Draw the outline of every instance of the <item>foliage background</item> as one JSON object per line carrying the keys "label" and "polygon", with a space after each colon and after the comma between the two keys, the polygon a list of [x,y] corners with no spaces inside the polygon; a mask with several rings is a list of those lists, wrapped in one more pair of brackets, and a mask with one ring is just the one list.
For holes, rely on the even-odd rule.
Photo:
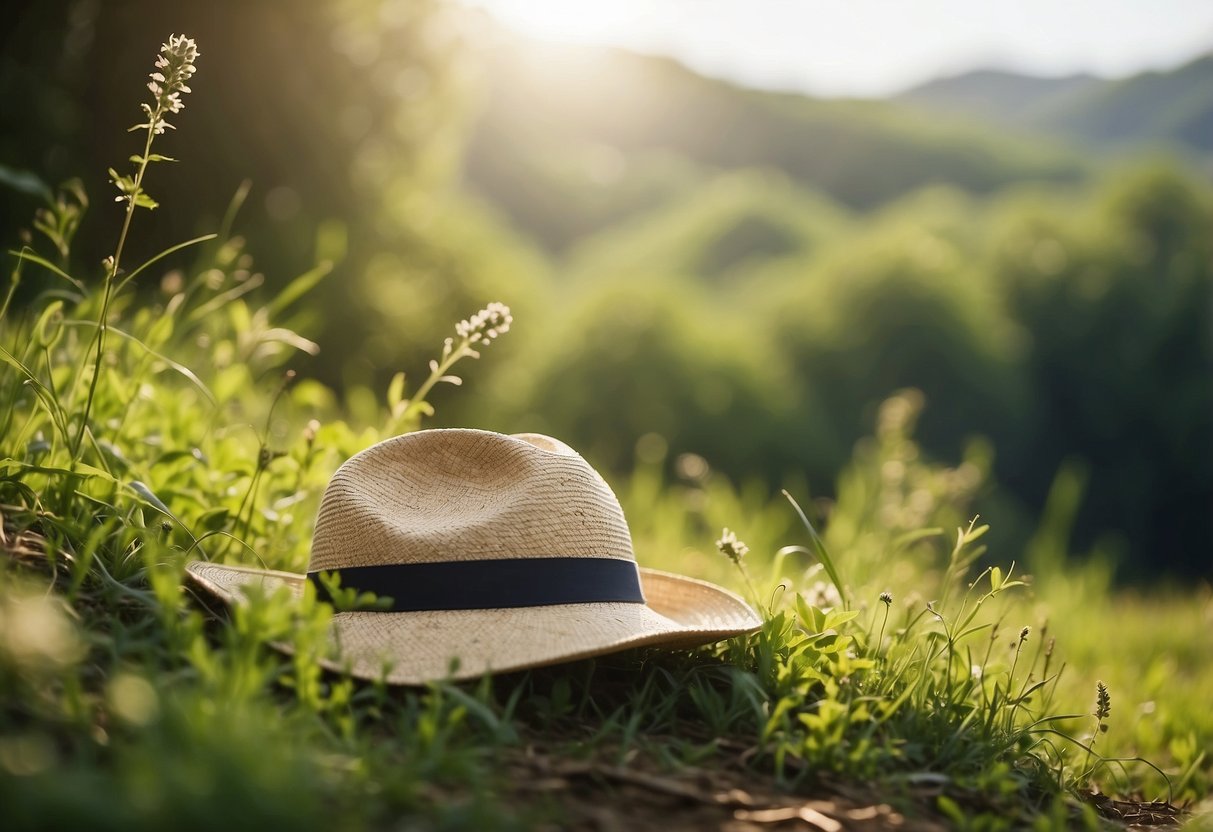
{"label": "foliage background", "polygon": [[[209,81],[191,100],[191,129],[174,138],[181,164],[160,172],[159,197],[192,210],[152,215],[143,240],[174,239],[214,229],[243,179],[253,186],[238,228],[251,239],[257,279],[271,292],[318,262],[333,264],[316,303],[290,322],[321,349],[296,367],[356,403],[402,368],[415,376],[448,322],[497,297],[510,303],[522,327],[502,348],[504,368],[477,395],[441,407],[441,423],[550,431],[617,472],[631,468],[638,439],[655,432],[668,444],[670,464],[690,452],[733,477],[802,478],[823,498],[885,396],[909,386],[927,395],[920,433],[926,454],[954,463],[978,436],[990,442],[995,477],[975,506],[995,521],[996,549],[1019,552],[1028,543],[1059,471],[1073,471],[1084,484],[1071,547],[1114,559],[1123,579],[1208,576],[1213,568],[1213,307],[1207,146],[1195,128],[1211,110],[1202,96],[1173,96],[1185,113],[1151,117],[1142,81],[1082,91],[1093,104],[1040,106],[1009,130],[986,113],[965,108],[962,83],[928,85],[891,101],[833,101],[751,91],[700,77],[669,61],[615,52],[525,45],[475,14],[435,2],[332,1],[180,4],[53,0],[20,4],[3,36],[0,96],[28,105],[0,113],[0,163],[54,183],[79,175],[95,200],[76,252],[98,260],[120,217],[103,203],[107,185],[97,174],[127,156],[124,114],[145,70],[145,50],[129,47],[182,29],[202,42]],[[12,244],[38,201],[12,193],[0,209],[0,226]],[[1210,60],[1178,69],[1166,89],[1207,89]],[[1154,125],[1137,137],[1118,128],[1132,113]]]}
{"label": "foliage background", "polygon": [[[274,819],[371,829],[405,821],[438,828],[531,827],[551,809],[524,789],[568,772],[534,767],[534,755],[666,774],[737,765],[755,785],[790,799],[825,771],[958,823],[975,813],[993,828],[1091,822],[1085,788],[1196,801],[1209,796],[1213,628],[1209,573],[1210,197],[1199,94],[1143,131],[1170,144],[1148,157],[1124,155],[1125,132],[1024,117],[1013,132],[964,106],[964,78],[884,102],[813,101],[737,89],[665,62],[614,53],[539,49],[436,2],[217,3],[194,7],[55,1],[24,5],[4,37],[0,66],[0,111],[5,240],[47,242],[21,230],[51,183],[80,174],[94,203],[65,267],[86,281],[78,293],[28,260],[3,325],[0,421],[0,795],[11,825],[250,826]],[[632,654],[469,686],[394,692],[319,672],[329,608],[262,597],[223,616],[206,615],[181,579],[182,561],[196,555],[300,571],[305,564],[316,502],[337,463],[385,435],[416,426],[392,373],[409,370],[410,390],[451,323],[495,297],[512,303],[517,324],[484,361],[460,364],[474,390],[436,389],[440,423],[546,430],[570,440],[605,470],[625,504],[641,563],[748,587],[770,608],[763,633],[693,654]],[[131,261],[201,231],[219,236],[164,262],[118,298],[90,430],[79,459],[62,420],[80,422],[100,269],[120,216],[100,171],[131,153],[128,124],[155,45],[174,29],[200,38],[202,75],[164,149],[184,162],[158,166],[150,190],[167,208],[138,216]],[[772,489],[781,482],[804,497],[846,579],[833,588],[803,546],[805,532]],[[1099,102],[1066,113],[1107,113],[1125,89],[1136,119],[1150,115],[1137,82],[1076,91]],[[745,579],[709,543],[728,524],[752,546]],[[974,591],[994,593],[960,653],[947,627],[964,616]],[[1103,735],[1090,708],[1096,678],[1113,690],[1111,730]],[[994,524],[988,570],[968,520],[979,511]],[[1013,560],[1036,576],[1030,587],[1005,580]],[[1195,588],[1158,588],[1165,575],[1196,577]],[[1204,76],[1200,60],[1165,82]]]}

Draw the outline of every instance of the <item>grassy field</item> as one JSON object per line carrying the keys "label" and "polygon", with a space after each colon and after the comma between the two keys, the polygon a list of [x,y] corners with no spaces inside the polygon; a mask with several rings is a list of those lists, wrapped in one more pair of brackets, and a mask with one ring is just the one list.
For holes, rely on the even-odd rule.
{"label": "grassy field", "polygon": [[[212,609],[183,582],[183,563],[194,557],[302,572],[318,499],[338,463],[376,440],[422,427],[431,398],[474,394],[442,381],[475,355],[471,338],[456,333],[420,385],[399,377],[384,394],[353,388],[342,397],[285,369],[315,346],[290,329],[291,315],[326,271],[322,264],[273,297],[259,298],[255,266],[234,232],[239,197],[219,229],[134,268],[121,262],[130,220],[151,203],[144,188],[159,120],[176,111],[156,90],[132,174],[114,174],[129,222],[100,275],[70,275],[70,240],[82,212],[82,194],[57,193],[37,219],[43,245],[12,253],[11,285],[0,318],[0,513],[0,796],[5,828],[531,828],[764,827],[797,823],[823,829],[878,827],[1052,828],[1172,822],[1173,805],[1209,808],[1213,735],[1213,607],[1207,587],[1142,596],[1112,590],[1105,568],[1065,563],[1065,535],[1047,524],[1031,556],[1034,580],[1007,553],[982,551],[984,523],[971,508],[987,477],[988,458],[979,445],[954,468],[926,460],[913,439],[922,396],[905,390],[887,400],[827,506],[802,483],[788,483],[791,500],[757,485],[731,484],[694,455],[669,460],[659,437],[642,439],[632,477],[614,483],[630,520],[640,563],[721,582],[749,596],[766,620],[759,634],[692,652],[641,651],[465,684],[404,691],[328,675],[318,667],[331,607],[260,596],[230,612]],[[748,555],[730,558],[713,545],[727,526],[749,545]],[[289,641],[291,656],[267,646]]]}

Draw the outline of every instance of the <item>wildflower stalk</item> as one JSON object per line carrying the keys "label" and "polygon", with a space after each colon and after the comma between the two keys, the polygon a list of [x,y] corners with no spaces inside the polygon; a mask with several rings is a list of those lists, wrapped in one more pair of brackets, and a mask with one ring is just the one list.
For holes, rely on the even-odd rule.
{"label": "wildflower stalk", "polygon": [[715,545],[719,551],[736,565],[743,578],[751,599],[755,604],[759,604],[760,599],[743,561],[744,556],[748,553],[749,549],[748,545],[738,538],[734,532],[726,527],[722,529],[722,537],[717,540]]}
{"label": "wildflower stalk", "polygon": [[480,358],[480,353],[475,347],[486,346],[508,331],[513,320],[509,307],[499,302],[493,302],[470,318],[456,324],[456,336],[459,340],[449,337],[445,339],[441,358],[430,362],[430,374],[412,397],[393,405],[393,427],[396,432],[403,432],[411,428],[421,417],[433,413],[426,400],[429,393],[440,382],[458,385],[462,384],[462,379],[449,373],[454,365],[463,358]]}
{"label": "wildflower stalk", "polygon": [[879,655],[883,640],[883,636],[887,622],[891,605],[893,601],[892,593],[885,591],[880,593],[879,598],[880,602],[884,605],[884,614],[878,638],[875,647],[875,654]]}
{"label": "wildflower stalk", "polygon": [[[136,204],[133,199],[128,201],[128,205],[114,254],[105,261],[105,273],[102,304],[95,337],[96,347],[93,371],[83,412],[72,449],[72,457],[76,458],[86,428],[101,371],[101,366],[108,327],[108,315],[113,293],[114,279],[120,266],[121,258]],[[153,132],[149,129],[142,158],[134,179],[136,190],[140,189],[147,166],[147,157],[150,153]]]}
{"label": "wildflower stalk", "polygon": [[[248,487],[237,510],[234,528],[235,532],[234,539],[247,543],[251,532],[258,491],[262,476],[273,461],[285,454],[270,449],[269,444],[274,412],[283,396],[296,378],[295,370],[287,370],[284,375],[267,413],[264,432],[260,439],[256,466]],[[246,518],[245,513],[246,505],[248,510]]]}
{"label": "wildflower stalk", "polygon": [[1008,695],[1010,692],[1014,682],[1014,678],[1023,645],[1029,636],[1031,630],[1029,626],[1024,626],[1021,630],[1015,648],[1015,654],[1013,658],[1012,665],[1008,678]]}
{"label": "wildflower stalk", "polygon": [[1007,682],[1006,697],[1011,706],[1007,715],[1006,731],[1013,731],[1015,715],[1023,696],[1014,699],[1014,679],[1022,649],[1031,632],[1030,626],[1024,626],[1021,630],[1015,648],[1015,653]]}
{"label": "wildflower stalk", "polygon": [[458,361],[465,357],[477,357],[479,353],[469,348],[469,342],[465,339],[457,346],[452,349],[452,339],[448,339],[440,361],[431,361],[430,374],[410,399],[400,418],[403,422],[420,415],[424,408],[428,394],[440,381],[460,385],[462,380],[455,376],[450,376],[449,372]]}
{"label": "wildflower stalk", "polygon": [[1108,727],[1105,721],[1110,714],[1110,693],[1106,685],[1101,681],[1097,681],[1097,692],[1096,709],[1092,714],[1096,720],[1096,730],[1087,747],[1087,756],[1084,765],[1084,772],[1080,781],[1085,786],[1095,768],[1090,767],[1090,761],[1096,741],[1101,733],[1107,733]]}
{"label": "wildflower stalk", "polygon": [[935,602],[928,602],[925,609],[939,621],[944,631],[945,639],[945,648],[947,656],[945,668],[946,675],[945,680],[946,685],[945,690],[947,702],[952,702],[953,682],[953,668],[955,661],[955,654],[956,640],[954,632],[943,613],[935,606]]}
{"label": "wildflower stalk", "polygon": [[148,121],[129,129],[147,129],[143,153],[134,159],[136,166],[134,177],[120,176],[111,168],[111,178],[121,193],[114,201],[126,201],[127,208],[114,253],[103,262],[105,270],[102,302],[95,338],[96,348],[91,379],[79,426],[71,450],[73,462],[77,459],[88,423],[100,375],[108,326],[109,311],[125,245],[136,207],[154,209],[158,205],[141,189],[148,167],[152,161],[166,161],[167,157],[152,156],[151,151],[154,138],[173,126],[164,119],[167,114],[180,112],[183,107],[180,95],[191,91],[186,83],[196,71],[194,63],[198,55],[195,42],[189,38],[173,35],[161,48],[148,87],[154,97],[154,104],[141,104]]}

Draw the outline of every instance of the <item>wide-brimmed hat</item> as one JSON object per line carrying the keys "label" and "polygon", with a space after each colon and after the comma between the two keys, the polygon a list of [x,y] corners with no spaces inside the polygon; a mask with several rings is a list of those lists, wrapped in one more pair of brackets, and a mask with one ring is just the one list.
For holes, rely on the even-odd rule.
{"label": "wide-brimmed hat", "polygon": [[374,609],[343,609],[336,603],[330,634],[334,658],[324,665],[359,677],[403,684],[465,678],[580,659],[642,645],[695,646],[753,631],[762,624],[752,609],[735,594],[703,581],[636,566],[628,525],[614,492],[584,459],[561,441],[537,434],[508,435],[469,429],[440,429],[415,432],[381,442],[349,459],[334,474],[321,501],[307,575],[196,561],[186,567],[195,584],[231,604],[242,600],[242,589],[254,584],[269,592],[283,585],[298,597],[310,581],[322,600],[345,600],[354,591],[378,596]]}

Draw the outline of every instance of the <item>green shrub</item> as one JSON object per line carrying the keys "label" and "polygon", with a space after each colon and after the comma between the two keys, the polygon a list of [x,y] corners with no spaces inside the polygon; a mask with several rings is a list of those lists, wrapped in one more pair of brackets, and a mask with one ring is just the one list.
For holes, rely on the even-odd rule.
{"label": "green shrub", "polygon": [[1213,197],[1172,167],[1144,168],[1105,187],[1094,202],[1071,210],[1049,204],[1024,204],[998,222],[989,268],[1027,340],[1024,364],[1032,394],[1030,412],[1014,426],[1024,435],[1024,453],[1005,455],[998,465],[998,477],[1030,503],[1041,505],[1055,472],[1068,459],[1076,459],[1089,473],[1087,492],[1078,520],[1079,546],[1086,546],[1106,531],[1117,535],[1126,573],[1142,578],[1162,567],[1181,574],[1208,574],[1213,528],[1206,508],[1213,503],[1213,309],[1213,246],[1208,231],[1213,222]]}
{"label": "green shrub", "polygon": [[636,441],[647,434],[659,434],[675,454],[694,451],[727,471],[771,469],[783,453],[778,445],[796,399],[778,356],[721,305],[698,297],[678,278],[654,280],[639,276],[564,294],[566,308],[553,312],[554,324],[521,348],[518,361],[498,376],[497,395],[504,409],[492,414],[494,422],[528,430],[546,430],[569,441],[601,465],[621,471],[631,465]]}

